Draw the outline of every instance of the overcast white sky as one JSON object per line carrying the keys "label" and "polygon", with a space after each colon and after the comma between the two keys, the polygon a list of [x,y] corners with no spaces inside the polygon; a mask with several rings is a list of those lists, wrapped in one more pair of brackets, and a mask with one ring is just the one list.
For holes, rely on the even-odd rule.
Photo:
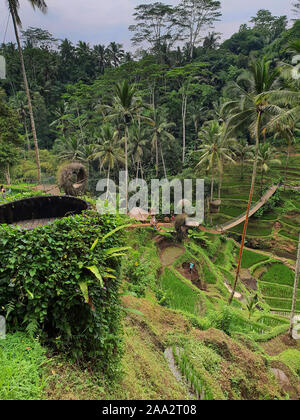
{"label": "overcast white sky", "polygon": [[[128,31],[128,27],[133,21],[132,15],[136,6],[143,3],[151,3],[157,0],[60,0],[46,0],[48,7],[48,14],[44,15],[38,11],[34,11],[27,0],[20,0],[22,8],[20,12],[24,30],[30,26],[46,29],[59,39],[67,38],[76,43],[79,39],[94,44],[106,44],[112,41],[122,43],[126,49],[131,49],[130,39],[132,34]],[[223,33],[222,39],[227,38],[237,31],[242,23],[247,23],[252,16],[260,9],[269,9],[275,16],[286,15],[292,19],[292,4],[294,0],[244,0],[221,0],[223,16],[221,22],[216,23],[216,31]],[[8,14],[5,0],[0,0],[0,43],[3,41]],[[5,41],[14,41],[12,24],[10,21]],[[160,0],[167,4],[178,4],[180,0]]]}

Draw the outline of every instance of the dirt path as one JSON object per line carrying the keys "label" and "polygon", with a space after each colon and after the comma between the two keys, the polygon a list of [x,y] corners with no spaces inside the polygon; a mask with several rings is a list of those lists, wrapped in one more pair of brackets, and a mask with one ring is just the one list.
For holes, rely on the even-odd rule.
{"label": "dirt path", "polygon": [[37,191],[37,190],[46,192],[46,193],[54,196],[59,195],[61,195],[60,190],[57,185],[39,185],[32,188],[33,190]]}

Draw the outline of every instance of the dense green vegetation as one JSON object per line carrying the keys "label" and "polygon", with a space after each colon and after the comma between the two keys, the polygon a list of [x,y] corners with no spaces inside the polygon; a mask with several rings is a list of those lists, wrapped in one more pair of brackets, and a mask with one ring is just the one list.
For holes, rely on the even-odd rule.
{"label": "dense green vegetation", "polygon": [[45,379],[40,365],[46,361],[45,355],[45,351],[37,340],[30,339],[25,333],[8,334],[5,340],[0,340],[0,400],[31,400],[44,399]]}
{"label": "dense green vegetation", "polygon": [[117,219],[100,217],[97,213],[65,218],[50,225],[26,232],[6,225],[1,225],[1,246],[0,251],[1,259],[7,263],[0,268],[0,283],[1,293],[0,302],[1,314],[6,316],[10,330],[25,330],[31,335],[39,335],[41,340],[56,349],[69,354],[75,359],[96,363],[109,374],[113,374],[117,369],[117,359],[120,342],[120,306],[118,298],[118,292],[120,281],[117,257],[121,255],[122,245],[121,235],[106,235],[117,230],[121,222]]}
{"label": "dense green vegetation", "polygon": [[[288,49],[288,44],[299,37],[299,21],[288,31],[286,16],[276,17],[266,10],[260,10],[248,25],[242,25],[239,32],[221,44],[216,33],[209,33],[201,44],[199,33],[208,22],[213,25],[220,16],[220,3],[208,1],[206,5],[209,11],[205,21],[201,20],[202,11],[196,8],[195,14],[201,23],[195,34],[194,44],[178,45],[175,33],[180,34],[182,40],[187,38],[188,27],[181,27],[183,16],[193,6],[191,1],[180,2],[178,7],[166,9],[159,3],[152,7],[138,6],[136,12],[137,26],[132,27],[134,43],[138,46],[146,41],[149,47],[135,56],[124,51],[121,45],[112,42],[108,46],[96,45],[92,48],[82,40],[75,46],[67,39],[59,42],[48,31],[37,28],[30,28],[21,32],[22,49],[31,96],[38,141],[40,152],[40,164],[43,177],[55,176],[56,166],[47,150],[65,160],[80,160],[89,166],[93,178],[97,178],[98,168],[106,169],[114,179],[124,162],[116,148],[108,166],[109,149],[105,148],[105,142],[111,140],[102,132],[107,122],[111,125],[111,135],[116,131],[115,142],[124,134],[122,117],[118,118],[115,105],[118,94],[114,86],[126,79],[137,88],[131,93],[141,99],[141,103],[149,105],[149,110],[143,110],[142,114],[153,120],[152,126],[143,124],[137,127],[134,119],[128,122],[128,148],[134,154],[129,166],[129,176],[139,173],[148,178],[155,174],[178,175],[178,167],[191,168],[191,164],[198,162],[197,155],[189,154],[199,143],[198,132],[201,140],[208,132],[206,127],[200,128],[206,121],[226,118],[227,110],[221,105],[229,101],[238,99],[239,93],[226,88],[237,79],[239,85],[244,85],[250,56],[272,62],[268,67],[270,76],[279,60],[290,64],[293,52]],[[0,82],[4,90],[1,96],[20,123],[20,133],[24,140],[24,147],[18,156],[19,164],[13,168],[13,176],[18,179],[33,180],[38,178],[33,168],[35,157],[32,151],[31,128],[17,49],[12,43],[1,45],[1,52],[7,60],[7,79]],[[226,165],[226,156],[242,160],[246,165],[252,150],[240,150],[238,145],[233,154],[224,151],[221,161]],[[163,12],[162,19],[159,23],[165,32],[163,37],[156,41],[151,19]],[[245,140],[252,143],[246,128],[239,126],[237,134],[239,144]],[[280,78],[283,89],[294,89],[290,81]],[[277,143],[285,142],[285,130],[278,134]],[[269,162],[275,162],[270,148],[266,148],[265,155],[269,153]],[[223,144],[225,139],[221,123],[218,134]],[[266,134],[269,141],[274,142],[271,132]],[[111,110],[115,118],[107,118],[107,113]],[[18,161],[8,161],[6,156],[5,161],[11,166]],[[145,26],[141,30],[139,24],[142,18]],[[167,24],[173,19],[172,30]],[[246,180],[244,172],[241,177]]]}
{"label": "dense green vegetation", "polygon": [[[0,399],[222,399],[299,399],[299,341],[292,340],[288,332],[293,301],[296,313],[300,313],[300,282],[294,294],[295,265],[300,219],[300,176],[299,118],[300,114],[299,80],[294,74],[293,57],[300,52],[300,19],[288,23],[287,16],[273,16],[269,10],[261,9],[230,38],[221,42],[213,26],[221,17],[221,2],[212,0],[182,0],[172,7],[161,2],[137,5],[134,15],[135,23],[129,27],[136,53],[127,53],[119,43],[91,46],[83,40],[74,45],[67,39],[58,40],[46,30],[32,27],[20,32],[19,1],[7,0],[18,43],[2,43],[0,51],[7,61],[7,78],[0,81],[0,182],[6,186],[6,196],[0,196],[0,204],[45,194],[42,187],[58,183],[57,175],[62,165],[71,162],[84,163],[89,180],[85,198],[93,207],[80,215],[65,217],[48,225],[30,230],[0,223],[0,314],[6,317],[8,334],[0,343]],[[126,181],[138,177],[149,182],[152,178],[205,179],[205,219],[201,229],[190,229],[178,244],[179,237],[169,225],[159,231],[139,224],[132,227],[127,214],[99,215],[95,210],[97,181],[103,177],[118,182],[119,170],[124,170],[126,214],[130,195]],[[272,187],[278,185],[276,193],[248,220],[222,232],[218,227],[242,215]],[[288,386],[275,379],[273,368],[282,370],[288,379]],[[48,9],[45,1],[29,0],[33,6],[44,12]],[[158,207],[157,219],[163,222],[165,216]],[[298,14],[300,6],[297,1],[293,7]],[[175,213],[173,203],[168,219]],[[188,270],[192,261],[195,271]]]}

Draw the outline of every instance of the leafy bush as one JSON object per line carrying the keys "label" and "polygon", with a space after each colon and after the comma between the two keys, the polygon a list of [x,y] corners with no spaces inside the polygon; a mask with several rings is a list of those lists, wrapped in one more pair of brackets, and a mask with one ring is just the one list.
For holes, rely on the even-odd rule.
{"label": "leafy bush", "polygon": [[8,194],[6,195],[4,200],[3,200],[1,195],[0,199],[0,203],[2,204],[5,204],[9,202],[12,202],[18,200],[34,197],[40,196],[47,195],[45,192],[41,191],[30,191],[26,192],[19,192],[15,194]]}
{"label": "leafy bush", "polygon": [[[94,240],[102,237],[121,224],[121,220],[110,216],[101,216],[96,213],[88,212],[84,215],[79,215],[59,220],[50,225],[30,231],[22,231],[17,228],[0,225],[0,313],[6,316],[9,330],[28,329],[31,333],[38,332],[43,343],[51,344],[57,350],[66,352],[76,359],[98,361],[100,368],[109,369],[113,373],[120,345],[120,308],[118,296],[119,282],[119,274],[118,247],[115,253],[110,248],[121,245],[122,237],[119,233],[110,236],[103,242]],[[103,288],[103,278],[106,284]]]}
{"label": "leafy bush", "polygon": [[135,251],[133,250],[128,257],[124,266],[122,274],[128,281],[127,287],[129,291],[134,292],[137,297],[145,297],[145,292],[147,287],[154,285],[156,277],[156,273],[152,266],[151,259],[147,259],[140,255],[139,251]]}
{"label": "leafy bush", "polygon": [[[280,206],[282,202],[280,192],[278,189],[273,196],[265,203],[265,205],[260,208],[253,216],[255,218],[262,218],[265,214],[269,213],[275,209],[276,208]],[[264,191],[264,192],[265,193],[267,190]]]}
{"label": "leafy bush", "polygon": [[227,305],[223,307],[221,311],[216,312],[211,312],[209,313],[209,317],[211,324],[212,327],[218,329],[222,330],[225,333],[230,336],[232,331],[232,326],[234,315],[234,311]]}

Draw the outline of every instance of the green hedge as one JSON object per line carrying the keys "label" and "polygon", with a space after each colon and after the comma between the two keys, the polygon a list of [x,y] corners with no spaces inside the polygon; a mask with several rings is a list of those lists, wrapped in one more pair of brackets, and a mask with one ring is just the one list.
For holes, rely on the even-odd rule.
{"label": "green hedge", "polygon": [[[50,225],[28,231],[24,231],[10,226],[0,225],[0,315],[6,315],[9,331],[26,329],[30,333],[38,333],[43,343],[49,344],[58,350],[66,352],[78,360],[97,361],[102,369],[113,372],[120,343],[120,307],[118,295],[119,285],[119,257],[108,256],[108,249],[121,246],[123,239],[119,232],[110,236],[102,243],[101,240],[91,251],[91,247],[97,238],[101,238],[121,224],[121,220],[110,216],[101,216],[97,213],[88,212],[84,215],[78,215],[59,220]],[[96,272],[97,278],[92,272]]]}

